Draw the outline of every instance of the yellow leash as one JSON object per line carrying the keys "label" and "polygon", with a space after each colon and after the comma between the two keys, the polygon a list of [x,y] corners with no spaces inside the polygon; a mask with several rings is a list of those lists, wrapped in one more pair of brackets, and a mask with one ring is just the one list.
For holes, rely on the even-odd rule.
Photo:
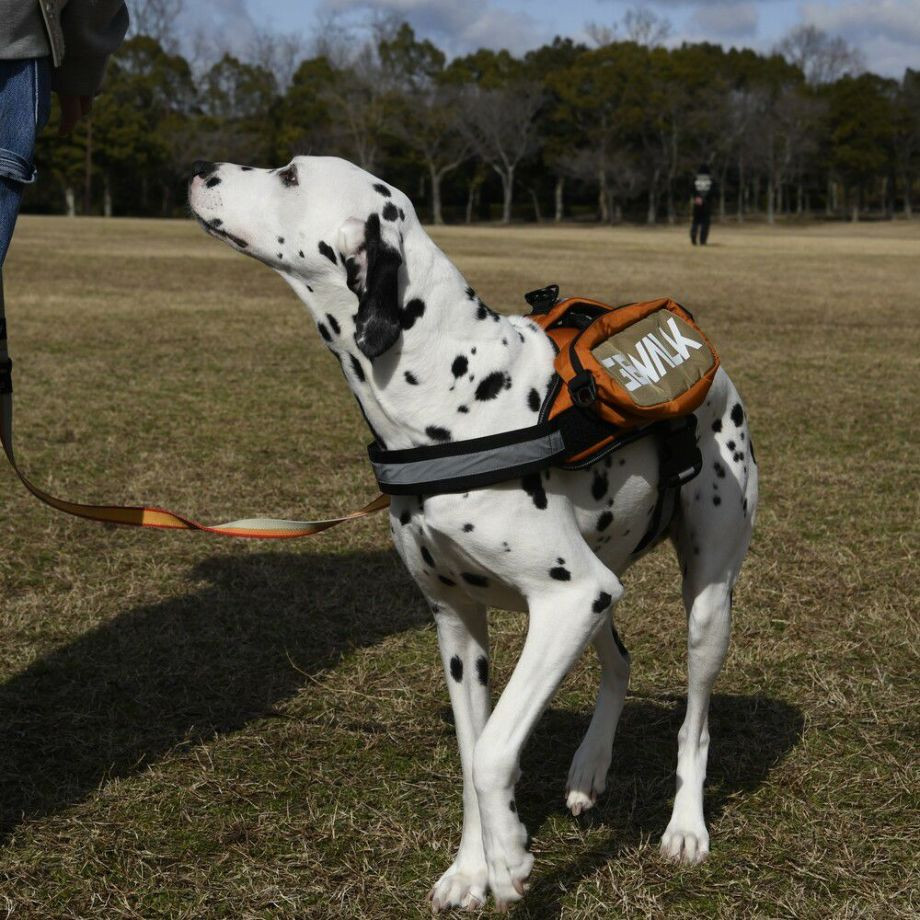
{"label": "yellow leash", "polygon": [[230,537],[257,539],[289,539],[314,535],[348,521],[357,519],[385,509],[390,503],[388,496],[381,494],[362,508],[337,518],[313,521],[301,521],[267,518],[252,518],[211,525],[202,524],[192,519],[168,510],[155,507],[81,504],[57,498],[35,485],[23,474],[16,461],[13,449],[12,428],[12,363],[8,351],[2,277],[0,272],[0,441],[11,465],[25,487],[38,499],[56,510],[90,520],[121,525],[165,529],[200,531]]}

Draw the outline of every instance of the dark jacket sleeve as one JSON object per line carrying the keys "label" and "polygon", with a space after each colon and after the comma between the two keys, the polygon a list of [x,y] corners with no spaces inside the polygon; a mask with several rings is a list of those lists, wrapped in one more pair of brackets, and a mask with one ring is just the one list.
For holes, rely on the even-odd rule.
{"label": "dark jacket sleeve", "polygon": [[54,90],[69,95],[94,95],[100,87],[108,57],[118,48],[125,36],[129,22],[127,7],[122,0],[70,0],[61,13],[61,23],[64,35],[65,51],[62,66],[54,71],[52,82]]}

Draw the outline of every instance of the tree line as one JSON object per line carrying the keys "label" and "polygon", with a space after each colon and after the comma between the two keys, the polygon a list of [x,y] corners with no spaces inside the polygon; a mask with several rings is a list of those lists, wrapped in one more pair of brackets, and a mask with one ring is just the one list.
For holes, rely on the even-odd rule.
{"label": "tree line", "polygon": [[709,43],[664,47],[652,21],[634,16],[627,35],[594,27],[590,45],[559,38],[518,58],[507,51],[481,50],[452,60],[404,22],[381,25],[361,42],[321,38],[309,55],[280,64],[269,57],[244,59],[225,52],[198,67],[161,36],[135,33],[114,56],[91,118],[68,138],[46,130],[36,154],[43,181],[28,190],[27,209],[52,212],[176,216],[185,210],[184,186],[191,162],[198,158],[278,167],[299,153],[341,155],[397,185],[412,197],[422,218],[430,221],[527,220],[674,221],[687,212],[692,176],[702,163],[708,164],[716,184],[714,213],[722,219],[785,215],[840,217],[911,215],[920,167],[920,71],[907,69],[900,81],[867,72],[847,47],[809,26],[794,30],[771,55]]}

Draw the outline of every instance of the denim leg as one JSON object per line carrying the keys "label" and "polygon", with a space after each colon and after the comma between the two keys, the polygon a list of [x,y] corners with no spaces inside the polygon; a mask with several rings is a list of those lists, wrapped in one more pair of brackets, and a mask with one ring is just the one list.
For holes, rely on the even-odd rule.
{"label": "denim leg", "polygon": [[34,152],[37,135],[47,121],[50,107],[50,65],[47,57],[0,61],[0,267],[4,262],[20,207],[24,185],[35,181]]}

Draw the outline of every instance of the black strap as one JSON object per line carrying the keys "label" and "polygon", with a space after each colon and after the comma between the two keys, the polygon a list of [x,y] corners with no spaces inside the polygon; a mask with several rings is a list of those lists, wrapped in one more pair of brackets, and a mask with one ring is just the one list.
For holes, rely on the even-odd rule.
{"label": "black strap", "polygon": [[661,538],[669,526],[676,510],[681,487],[698,475],[702,467],[702,456],[696,441],[696,415],[688,415],[678,419],[661,422],[653,426],[657,436],[659,459],[659,473],[658,496],[648,529],[633,551],[633,555],[640,553]]}

